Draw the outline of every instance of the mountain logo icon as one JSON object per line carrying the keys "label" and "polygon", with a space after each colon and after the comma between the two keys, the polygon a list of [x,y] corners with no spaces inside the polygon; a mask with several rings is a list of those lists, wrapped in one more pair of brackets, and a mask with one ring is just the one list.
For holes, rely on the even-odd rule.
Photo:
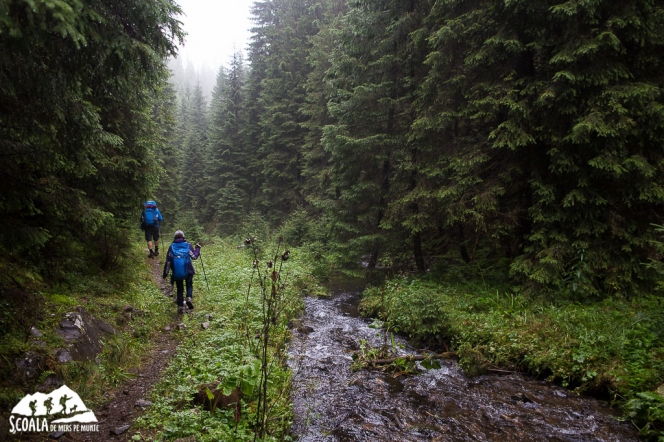
{"label": "mountain logo icon", "polygon": [[[77,393],[64,385],[48,394],[41,393],[27,394],[12,410],[12,414],[10,418],[11,433],[31,431],[47,431],[53,427],[66,428],[70,431],[71,424],[94,424],[98,422],[94,412],[87,408]],[[93,430],[97,425],[83,425],[83,427]],[[82,425],[76,425],[77,429]]]}

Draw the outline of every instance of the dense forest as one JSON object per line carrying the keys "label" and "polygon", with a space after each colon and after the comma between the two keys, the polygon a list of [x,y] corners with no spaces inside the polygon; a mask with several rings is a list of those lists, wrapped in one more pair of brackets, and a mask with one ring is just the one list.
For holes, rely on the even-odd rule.
{"label": "dense forest", "polygon": [[275,224],[306,219],[298,241],[318,242],[329,254],[352,263],[365,256],[369,267],[400,263],[421,271],[456,260],[488,266],[525,292],[580,300],[652,290],[659,277],[663,192],[661,139],[663,135],[662,78],[663,11],[658,2],[428,2],[275,0],[255,3],[253,36],[247,61],[238,53],[219,73],[209,104],[198,86],[177,96],[167,81],[165,62],[181,37],[175,4],[146,2],[139,7],[63,2],[3,2],[1,140],[6,165],[2,173],[2,248],[6,266],[21,266],[52,275],[88,265],[109,266],[118,250],[111,250],[125,229],[134,227],[141,199],[156,196],[165,213],[221,234],[235,233],[242,219],[254,213]]}
{"label": "dense forest", "polygon": [[[449,275],[479,284],[499,300],[490,308],[474,294],[452,314],[455,295],[430,287],[430,281],[369,293],[364,308],[376,312],[414,287],[421,291],[394,301],[392,313],[410,308],[421,323],[439,307],[432,324],[449,312],[449,324],[424,333],[408,319],[398,327],[424,342],[447,340],[468,331],[458,342],[474,352],[491,339],[507,341],[501,333],[516,326],[499,313],[506,306],[497,293],[510,293],[511,305],[538,301],[532,311],[554,315],[568,306],[609,311],[625,321],[624,346],[639,344],[632,353],[606,355],[605,373],[592,372],[584,355],[570,352],[533,358],[521,346],[501,362],[574,382],[587,382],[630,399],[636,391],[652,391],[662,382],[664,322],[660,289],[664,280],[664,4],[658,0],[261,0],[254,2],[252,37],[246,58],[238,51],[219,72],[209,100],[200,83],[193,88],[175,81],[169,68],[185,35],[178,17],[183,13],[175,0],[7,0],[0,2],[0,153],[5,163],[0,172],[0,290],[6,297],[0,317],[0,332],[30,324],[14,311],[36,290],[130,267],[143,200],[155,198],[164,217],[163,233],[182,228],[192,240],[203,236],[241,240],[278,231],[289,248],[302,247],[322,275],[338,270],[391,269],[393,275]],[[488,311],[503,329],[482,335],[468,315]],[[611,361],[621,357],[628,375],[616,374]],[[588,343],[589,348],[609,347],[600,339]],[[546,321],[529,331],[546,332]]]}
{"label": "dense forest", "polygon": [[526,293],[578,300],[599,299],[613,294],[632,295],[655,288],[662,251],[659,230],[664,196],[661,141],[663,136],[662,79],[663,10],[656,1],[608,2],[396,1],[319,2],[276,0],[256,3],[253,11],[255,23],[248,61],[238,54],[220,72],[209,104],[198,87],[179,97],[171,141],[158,155],[168,173],[156,195],[168,212],[177,212],[220,234],[236,233],[242,219],[256,212],[275,224],[315,219],[300,226],[299,241],[318,242],[329,254],[353,263],[365,258],[369,267],[399,263],[422,271],[459,260],[491,269]]}
{"label": "dense forest", "polygon": [[17,0],[0,2],[0,150],[4,164],[0,189],[2,278],[22,278],[62,278],[69,274],[111,267],[115,264],[128,228],[135,228],[140,200],[151,193],[163,171],[157,153],[166,140],[163,128],[172,118],[168,97],[166,57],[175,55],[183,34],[176,17],[181,11],[174,3],[145,1],[130,2],[32,1]]}

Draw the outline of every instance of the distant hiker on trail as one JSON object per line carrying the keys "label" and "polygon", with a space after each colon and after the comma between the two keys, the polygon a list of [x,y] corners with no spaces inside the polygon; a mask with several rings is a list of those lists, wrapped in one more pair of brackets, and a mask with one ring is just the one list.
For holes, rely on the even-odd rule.
{"label": "distant hiker on trail", "polygon": [[[143,203],[143,211],[141,217],[141,228],[145,233],[145,237],[149,250],[149,259],[159,255],[159,224],[163,219],[155,201],[150,200]],[[154,240],[154,250],[153,247],[153,238]]]}
{"label": "distant hiker on trail", "polygon": [[165,280],[171,270],[171,284],[175,283],[177,286],[177,295],[178,313],[184,313],[184,303],[183,295],[184,287],[184,282],[186,282],[186,304],[189,309],[193,311],[194,306],[192,302],[193,282],[193,278],[195,272],[192,260],[198,259],[200,255],[200,250],[201,246],[197,243],[195,248],[186,242],[184,232],[178,229],[174,235],[174,239],[168,250],[163,271],[163,277]]}

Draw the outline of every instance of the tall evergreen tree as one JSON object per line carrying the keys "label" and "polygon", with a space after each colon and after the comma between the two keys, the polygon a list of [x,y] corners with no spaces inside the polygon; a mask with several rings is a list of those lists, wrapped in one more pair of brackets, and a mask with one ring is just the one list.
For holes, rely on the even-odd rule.
{"label": "tall evergreen tree", "polygon": [[250,162],[245,144],[243,130],[245,125],[244,104],[244,94],[245,74],[241,53],[235,53],[227,74],[220,70],[212,104],[208,145],[208,167],[206,171],[211,195],[208,199],[210,219],[215,221],[223,233],[231,233],[239,223],[244,213],[248,212],[248,196],[251,192],[248,168]]}
{"label": "tall evergreen tree", "polygon": [[301,109],[306,118],[302,125],[306,128],[302,151],[303,163],[303,195],[308,204],[313,205],[320,213],[336,195],[331,184],[330,167],[330,153],[326,151],[322,141],[323,128],[335,122],[328,109],[328,103],[334,94],[335,90],[328,78],[328,71],[332,66],[330,55],[336,47],[336,40],[342,25],[341,20],[346,10],[345,0],[325,2],[321,4],[321,17],[318,21],[319,31],[316,35],[311,37],[311,48],[308,54],[307,63],[311,69],[306,82],[306,100]]}
{"label": "tall evergreen tree", "polygon": [[305,89],[306,78],[309,70],[306,60],[310,46],[309,38],[318,31],[311,15],[315,3],[310,0],[274,0],[272,21],[269,26],[270,48],[265,57],[266,76],[262,83],[261,100],[264,107],[260,121],[260,145],[259,154],[262,160],[262,190],[264,198],[263,204],[273,222],[283,220],[287,214],[299,205],[304,203],[302,192],[302,148],[306,131],[302,124],[306,119],[301,110],[306,100]]}
{"label": "tall evergreen tree", "polygon": [[[412,147],[407,137],[414,114],[412,107],[417,54],[409,42],[409,34],[418,28],[418,22],[423,7],[421,2],[403,2],[384,0],[356,2],[345,17],[339,45],[333,54],[333,66],[328,70],[336,91],[329,110],[338,123],[327,126],[324,131],[324,143],[331,156],[332,166],[332,181],[336,191],[337,201],[331,212],[340,238],[348,247],[347,254],[369,254],[369,268],[375,267],[381,252],[391,244],[396,244],[412,235],[402,230],[403,215],[398,212],[415,210],[404,203],[388,217],[387,208],[413,180],[410,163]],[[418,266],[423,267],[421,244],[419,240],[415,242]],[[412,229],[415,236],[419,236],[419,231]]]}
{"label": "tall evergreen tree", "polygon": [[207,104],[202,92],[202,88],[197,84],[191,97],[191,102],[188,115],[186,119],[185,136],[183,148],[183,156],[181,172],[182,194],[183,208],[193,212],[197,218],[201,218],[202,212],[206,206],[205,195],[206,186],[204,173],[205,163],[205,148],[207,141]]}
{"label": "tall evergreen tree", "polygon": [[161,138],[160,147],[157,152],[157,161],[160,166],[159,183],[154,196],[159,205],[161,212],[165,218],[162,226],[171,228],[179,210],[179,201],[178,197],[180,185],[179,180],[179,174],[181,158],[178,151],[176,118],[177,108],[177,97],[174,89],[169,83],[162,91],[162,98],[155,103],[155,112],[158,126],[161,130]]}
{"label": "tall evergreen tree", "polygon": [[245,97],[245,109],[246,121],[244,130],[245,136],[245,149],[248,158],[247,171],[247,177],[250,181],[248,199],[248,204],[251,208],[260,206],[264,198],[261,191],[262,177],[262,161],[259,155],[261,143],[261,118],[265,111],[264,103],[261,98],[264,89],[263,82],[267,76],[267,58],[272,42],[273,24],[275,11],[275,7],[272,1],[255,1],[252,10],[252,14],[255,25],[252,29],[253,34],[249,46],[248,61],[251,67],[247,77]]}
{"label": "tall evergreen tree", "polygon": [[443,156],[429,172],[441,191],[426,190],[429,198],[445,208],[444,223],[460,222],[485,230],[487,237],[503,237],[504,249],[518,255],[512,267],[513,275],[533,291],[549,288],[580,298],[601,293],[628,293],[651,278],[641,264],[659,255],[651,245],[655,237],[651,223],[661,223],[662,185],[662,98],[661,65],[664,9],[655,2],[636,0],[620,2],[599,1],[591,2],[517,2],[468,1],[435,3],[430,19],[430,74],[423,88],[419,135],[432,143],[432,156],[436,140]]}
{"label": "tall evergreen tree", "polygon": [[131,219],[133,227],[139,201],[155,186],[158,169],[153,157],[158,145],[158,129],[151,118],[152,100],[165,77],[165,58],[175,54],[183,35],[176,17],[181,11],[171,0],[156,2],[140,0],[130,3],[87,2],[52,0],[8,0],[0,3],[0,154],[6,161],[0,175],[0,209],[3,214],[0,229],[2,255],[30,262],[53,272],[89,267],[82,257],[100,254],[104,263],[108,263],[109,250],[104,240],[109,235],[116,235]]}

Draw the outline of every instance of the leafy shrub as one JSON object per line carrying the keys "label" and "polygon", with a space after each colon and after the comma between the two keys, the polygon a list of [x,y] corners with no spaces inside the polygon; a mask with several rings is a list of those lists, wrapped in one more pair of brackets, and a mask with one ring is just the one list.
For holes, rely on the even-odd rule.
{"label": "leafy shrub", "polygon": [[306,210],[301,206],[294,210],[290,215],[282,224],[277,233],[279,236],[283,237],[286,243],[294,247],[298,247],[310,240],[311,220]]}
{"label": "leafy shrub", "polygon": [[650,439],[662,441],[664,438],[663,434],[664,424],[664,398],[659,394],[650,392],[637,393],[635,397],[627,402],[624,407],[625,413],[628,418],[632,420],[639,429],[640,434]]}

